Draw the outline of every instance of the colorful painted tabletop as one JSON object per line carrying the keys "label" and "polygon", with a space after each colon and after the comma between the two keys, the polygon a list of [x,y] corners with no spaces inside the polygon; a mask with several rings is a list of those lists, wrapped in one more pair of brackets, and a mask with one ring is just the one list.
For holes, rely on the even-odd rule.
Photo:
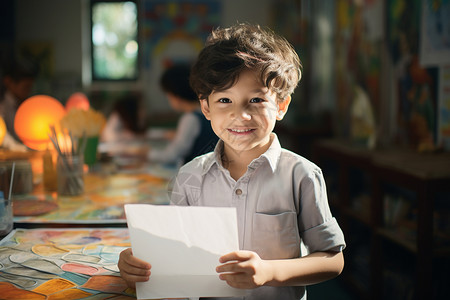
{"label": "colorful painted tabletop", "polygon": [[13,231],[0,242],[0,294],[2,299],[78,299],[82,298],[95,299],[135,299],[135,290],[129,288],[120,276],[117,264],[120,252],[130,246],[127,228],[109,228],[95,229],[81,228],[79,229],[17,229]]}
{"label": "colorful painted tabletop", "polygon": [[103,175],[87,173],[84,177],[85,186],[83,194],[78,196],[60,196],[55,193],[45,193],[41,187],[36,188],[33,193],[22,196],[15,196],[13,200],[14,222],[18,224],[50,224],[54,223],[63,224],[125,224],[126,220],[123,208],[123,204],[134,203],[168,204],[168,198],[167,187],[170,180],[170,171],[158,174],[147,172],[118,173],[111,175]]}

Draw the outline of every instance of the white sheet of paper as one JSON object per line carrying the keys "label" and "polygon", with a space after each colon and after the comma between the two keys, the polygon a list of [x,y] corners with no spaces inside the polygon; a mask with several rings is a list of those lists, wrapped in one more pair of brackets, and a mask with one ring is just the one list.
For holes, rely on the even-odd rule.
{"label": "white sheet of paper", "polygon": [[229,297],[245,295],[245,290],[232,288],[219,278],[215,269],[219,264],[219,257],[225,254],[239,249],[236,208],[180,206],[164,206],[145,204],[126,204],[125,210],[133,253],[137,257],[152,264],[150,281],[137,283],[136,287],[138,299],[150,299],[188,297]]}

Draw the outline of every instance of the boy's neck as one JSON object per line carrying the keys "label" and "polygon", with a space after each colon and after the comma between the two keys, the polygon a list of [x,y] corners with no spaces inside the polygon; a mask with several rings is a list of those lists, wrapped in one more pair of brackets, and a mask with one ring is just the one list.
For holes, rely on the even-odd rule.
{"label": "boy's neck", "polygon": [[230,147],[228,147],[225,143],[222,158],[222,163],[223,167],[227,169],[230,173],[231,177],[237,181],[241,177],[244,175],[248,167],[253,160],[259,157],[264,153],[265,153],[272,143],[273,141],[273,136],[271,135],[268,143],[262,147],[256,149],[252,149],[245,151],[236,151]]}

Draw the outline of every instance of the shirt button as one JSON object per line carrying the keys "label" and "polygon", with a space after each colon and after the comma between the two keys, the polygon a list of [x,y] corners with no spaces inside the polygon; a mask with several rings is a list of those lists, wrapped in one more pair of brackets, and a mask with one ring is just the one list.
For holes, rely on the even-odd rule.
{"label": "shirt button", "polygon": [[242,190],[240,189],[236,189],[235,193],[237,194],[235,195],[241,195],[242,194]]}

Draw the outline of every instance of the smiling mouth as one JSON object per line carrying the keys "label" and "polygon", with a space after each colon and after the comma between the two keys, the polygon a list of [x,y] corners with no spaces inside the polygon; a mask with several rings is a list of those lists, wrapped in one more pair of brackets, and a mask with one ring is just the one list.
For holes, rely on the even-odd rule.
{"label": "smiling mouth", "polygon": [[242,134],[253,132],[256,129],[237,129],[229,128],[228,131],[233,133]]}

